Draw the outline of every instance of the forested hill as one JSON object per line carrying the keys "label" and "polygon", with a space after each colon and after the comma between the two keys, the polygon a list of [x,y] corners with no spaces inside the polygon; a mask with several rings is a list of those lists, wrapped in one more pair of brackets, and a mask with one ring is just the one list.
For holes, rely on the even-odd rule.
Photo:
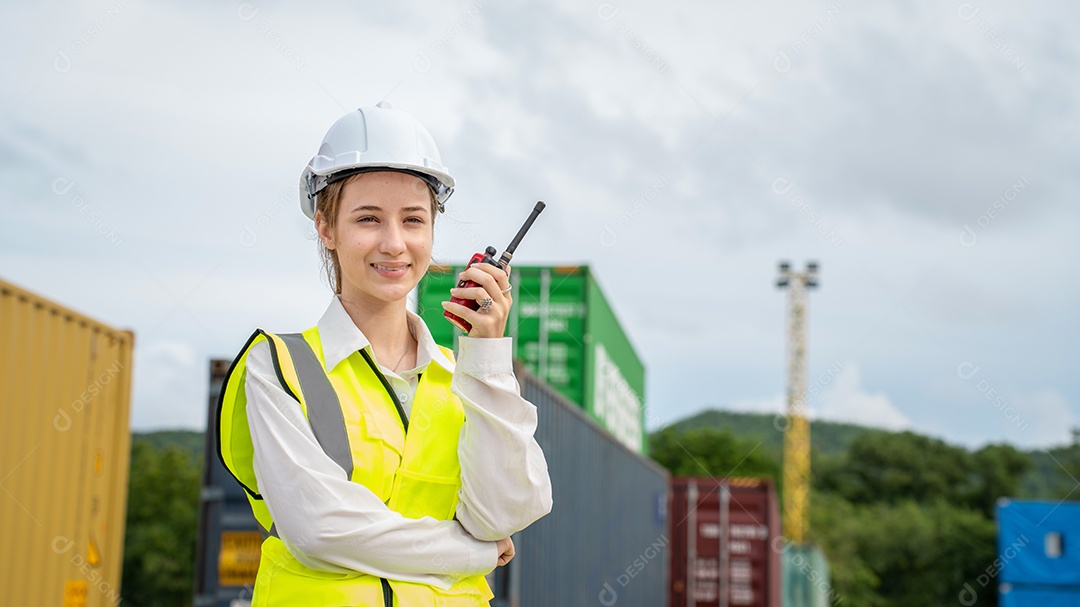
{"label": "forested hill", "polygon": [[[710,409],[684,419],[671,425],[680,432],[694,428],[704,427],[730,431],[738,438],[755,442],[761,441],[761,446],[773,459],[781,460],[785,418],[781,416],[766,414],[749,413]],[[856,438],[867,433],[886,433],[887,431],[850,424],[824,421],[811,421],[811,443],[812,455],[836,456],[843,455]]]}
{"label": "forested hill", "polygon": [[[709,409],[674,423],[670,426],[680,433],[695,428],[709,428],[728,431],[739,439],[753,443],[761,442],[761,448],[775,460],[781,461],[785,418],[774,415]],[[1080,445],[1062,445],[1045,449],[1023,450],[1031,459],[1033,465],[1021,478],[1017,497],[1037,499],[1060,499],[1079,485],[1066,469],[1080,463]],[[827,459],[842,457],[857,438],[866,434],[885,436],[895,432],[852,424],[815,420],[811,424],[811,442],[812,456]]]}
{"label": "forested hill", "polygon": [[189,430],[158,430],[160,431],[133,432],[132,436],[133,440],[143,440],[153,447],[160,450],[170,446],[175,446],[191,455],[194,459],[201,461],[204,451],[204,432]]}

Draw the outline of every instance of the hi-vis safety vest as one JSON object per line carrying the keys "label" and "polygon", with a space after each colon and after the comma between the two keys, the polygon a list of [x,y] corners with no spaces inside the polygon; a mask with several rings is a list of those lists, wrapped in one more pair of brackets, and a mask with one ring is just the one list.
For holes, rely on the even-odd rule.
{"label": "hi-vis safety vest", "polygon": [[[452,374],[435,363],[430,363],[418,382],[411,418],[407,418],[391,387],[365,349],[353,354],[326,373],[318,330],[316,326],[300,334],[272,334],[257,329],[237,357],[225,377],[218,409],[218,449],[223,464],[246,490],[254,514],[265,534],[253,598],[253,607],[277,605],[376,606],[486,606],[493,595],[483,575],[468,576],[445,590],[429,585],[385,579],[366,574],[346,574],[312,570],[295,559],[277,535],[270,513],[262,498],[253,469],[253,448],[246,412],[245,378],[247,357],[253,345],[267,340],[278,380],[305,414],[321,447],[353,481],[364,485],[395,511],[409,518],[453,519],[461,483],[457,446],[464,415],[460,400],[451,391]],[[440,557],[418,550],[418,558],[432,559],[432,572],[439,572]],[[450,361],[453,351],[440,347]]]}

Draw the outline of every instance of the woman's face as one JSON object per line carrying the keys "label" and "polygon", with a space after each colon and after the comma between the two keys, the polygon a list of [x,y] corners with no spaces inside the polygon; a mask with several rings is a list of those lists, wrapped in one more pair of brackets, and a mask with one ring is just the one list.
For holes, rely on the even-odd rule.
{"label": "woman's face", "polygon": [[324,221],[319,224],[320,237],[327,248],[336,251],[342,272],[341,296],[348,301],[392,302],[404,299],[426,272],[430,261],[433,233],[429,188],[421,179],[405,173],[386,171],[361,174],[344,185],[338,207],[336,225],[332,232]]}

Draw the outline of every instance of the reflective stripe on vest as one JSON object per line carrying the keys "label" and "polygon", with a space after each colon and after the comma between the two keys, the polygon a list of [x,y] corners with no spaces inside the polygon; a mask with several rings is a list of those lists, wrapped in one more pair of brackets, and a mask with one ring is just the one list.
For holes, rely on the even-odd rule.
{"label": "reflective stripe on vest", "polygon": [[288,348],[303,393],[308,404],[308,419],[316,438],[326,454],[344,470],[347,478],[352,478],[353,460],[341,407],[337,395],[324,370],[321,362],[317,359],[310,346],[300,333],[279,335]]}
{"label": "reflective stripe on vest", "polygon": [[[277,530],[257,486],[252,461],[254,451],[247,423],[245,385],[247,356],[253,346],[266,340],[279,383],[299,404],[324,452],[345,471],[347,478],[370,489],[393,510],[409,518],[428,516],[445,521],[455,516],[461,469],[457,460],[457,443],[464,417],[460,402],[450,389],[452,374],[433,361],[421,376],[413,403],[413,421],[410,425],[393,391],[366,350],[351,355],[328,373],[323,362],[321,340],[316,327],[299,334],[274,334],[256,330],[231,366],[223,383],[218,411],[218,452],[226,468],[246,488],[253,512],[266,532],[252,606],[296,604],[321,605],[382,605],[384,588],[381,578],[363,574],[347,575],[311,570],[295,559],[277,536]],[[400,605],[484,605],[493,595],[482,575],[466,577],[447,590],[394,580],[388,582]],[[437,555],[418,554],[418,558],[433,559],[432,573],[440,573]],[[454,359],[451,351],[441,348],[449,360]]]}

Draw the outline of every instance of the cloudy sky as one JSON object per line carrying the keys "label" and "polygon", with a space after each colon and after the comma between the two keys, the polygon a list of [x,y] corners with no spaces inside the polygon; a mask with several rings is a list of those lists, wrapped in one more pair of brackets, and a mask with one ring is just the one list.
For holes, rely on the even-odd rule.
{"label": "cloudy sky", "polygon": [[133,428],[203,427],[209,358],[232,358],[254,326],[287,332],[315,324],[330,296],[319,270],[311,223],[298,210],[296,180],[330,124],[346,111],[384,99],[413,114],[431,130],[460,186],[436,228],[436,259],[459,263],[488,243],[501,247],[538,198],[550,205],[514,259],[520,263],[590,264],[646,365],[651,428],[713,406],[779,413],[783,403],[785,293],[774,288],[778,260],[821,263],[821,287],[810,294],[810,408],[816,417],[926,432],[967,446],[1005,440],[1028,448],[1064,443],[1080,420],[1078,244],[1080,181],[1080,7],[1067,1],[1020,6],[1003,2],[852,3],[526,2],[370,3],[200,3],[103,1],[7,5],[0,27],[0,211],[0,277],[137,334]]}

